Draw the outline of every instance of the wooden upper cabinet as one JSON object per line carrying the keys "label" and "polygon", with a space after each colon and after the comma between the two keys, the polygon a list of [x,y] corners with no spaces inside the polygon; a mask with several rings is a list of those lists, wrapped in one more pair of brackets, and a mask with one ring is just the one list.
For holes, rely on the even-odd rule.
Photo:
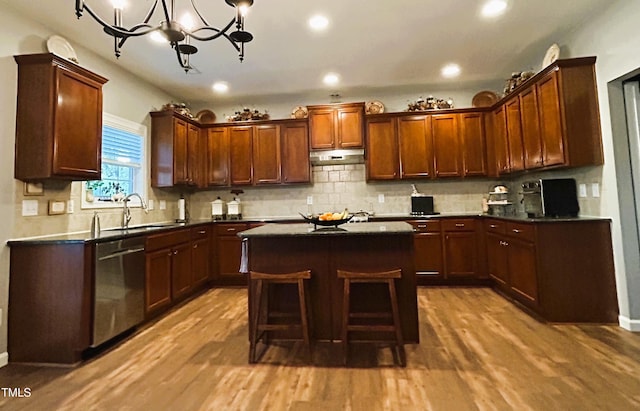
{"label": "wooden upper cabinet", "polygon": [[309,155],[309,148],[308,129],[307,122],[302,120],[284,122],[280,125],[281,143],[281,163],[282,183],[307,183],[311,181],[311,169]]}
{"label": "wooden upper cabinet", "polygon": [[362,148],[364,143],[363,131],[364,113],[364,103],[349,103],[345,104],[339,104],[308,106],[309,136],[311,149],[331,149],[354,148]]}
{"label": "wooden upper cabinet", "polygon": [[279,125],[259,125],[254,128],[252,147],[253,151],[253,180],[256,185],[263,184],[272,184],[281,182],[281,170],[280,129]]}
{"label": "wooden upper cabinet", "polygon": [[536,87],[531,87],[521,92],[519,96],[522,131],[523,148],[524,154],[524,165],[525,169],[532,169],[541,167],[543,165],[542,152],[542,144],[540,132],[540,123],[538,113],[538,103]]}
{"label": "wooden upper cabinet", "polygon": [[508,151],[509,155],[510,169],[511,172],[524,170],[524,152],[522,138],[522,132],[520,106],[519,99],[516,97],[506,103],[507,131]]}
{"label": "wooden upper cabinet", "polygon": [[229,129],[230,151],[230,179],[231,185],[245,185],[252,184],[252,154],[253,126],[231,126]]}
{"label": "wooden upper cabinet", "polygon": [[153,187],[169,187],[183,185],[202,187],[206,186],[205,175],[205,168],[203,151],[206,145],[203,139],[200,127],[190,119],[170,110],[165,110],[157,112],[151,112],[152,121],[151,132],[151,183]]}
{"label": "wooden upper cabinet", "polygon": [[484,114],[482,111],[477,113],[461,113],[459,116],[461,134],[463,171],[465,176],[487,176],[486,153],[486,144],[485,133]]}
{"label": "wooden upper cabinet", "polygon": [[27,181],[49,179],[80,180],[101,179],[102,118],[102,86],[108,80],[60,57],[48,53],[41,54],[14,56],[18,66],[18,81],[15,153],[15,178]]}
{"label": "wooden upper cabinet", "polygon": [[363,136],[364,105],[356,104],[350,104],[337,109],[337,143],[336,148],[341,148],[345,149],[352,148],[362,148],[364,143]]}
{"label": "wooden upper cabinet", "polygon": [[493,142],[495,154],[496,171],[498,175],[505,174],[510,171],[509,155],[507,139],[507,122],[506,109],[505,105],[500,105],[493,113]]}
{"label": "wooden upper cabinet", "polygon": [[409,116],[402,116],[397,118],[397,136],[399,148],[400,166],[401,178],[427,178],[433,176],[433,164],[434,150],[432,141],[431,116],[423,115],[413,115]]}
{"label": "wooden upper cabinet", "polygon": [[540,127],[543,140],[542,155],[542,159],[545,166],[561,165],[565,163],[563,134],[558,81],[558,74],[554,71],[538,82],[536,87],[539,98]]}
{"label": "wooden upper cabinet", "polygon": [[206,151],[207,159],[207,186],[225,186],[229,185],[229,138],[228,127],[216,127],[207,129],[207,147]]}
{"label": "wooden upper cabinet", "polygon": [[435,171],[436,177],[458,177],[462,176],[460,141],[459,137],[458,120],[457,114],[442,114],[438,115],[433,115],[431,119],[432,125]]}
{"label": "wooden upper cabinet", "polygon": [[399,168],[398,143],[396,129],[396,118],[390,117],[371,117],[366,120],[366,147],[367,152],[366,159],[366,166],[367,180],[394,180],[399,178]]}

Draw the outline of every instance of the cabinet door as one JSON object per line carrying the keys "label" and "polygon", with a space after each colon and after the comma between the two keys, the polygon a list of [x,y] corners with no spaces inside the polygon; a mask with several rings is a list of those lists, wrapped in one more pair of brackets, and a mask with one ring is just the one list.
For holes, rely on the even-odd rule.
{"label": "cabinet door", "polygon": [[201,159],[203,148],[200,137],[200,128],[197,126],[192,124],[188,124],[187,143],[187,185],[203,186],[202,180]]}
{"label": "cabinet door", "polygon": [[439,278],[443,276],[442,245],[442,238],[440,232],[425,232],[414,235],[414,258],[416,274],[420,276],[424,275],[433,278]]}
{"label": "cabinet door", "polygon": [[431,116],[419,115],[417,116],[402,116],[397,119],[398,141],[400,156],[400,173],[401,178],[423,178],[433,176],[433,148],[431,128]]}
{"label": "cabinet door", "polygon": [[539,121],[537,96],[535,87],[530,87],[522,92],[519,97],[520,101],[522,129],[522,134],[524,154],[524,165],[525,169],[533,169],[542,167],[543,163],[542,158],[542,143],[540,133],[540,125]]}
{"label": "cabinet door", "polygon": [[483,176],[487,175],[486,160],[486,150],[484,126],[484,118],[483,113],[463,113],[459,115],[461,135],[463,168],[465,176]]}
{"label": "cabinet door", "polygon": [[205,283],[206,283],[209,277],[210,270],[209,265],[209,239],[200,239],[192,242],[191,249],[192,284],[193,287],[196,287]]}
{"label": "cabinet door", "polygon": [[229,128],[230,152],[230,177],[232,185],[244,185],[252,183],[252,137],[253,131],[251,126],[235,126]]}
{"label": "cabinet door", "polygon": [[560,99],[558,85],[558,74],[554,71],[542,79],[536,84],[538,101],[538,109],[540,117],[540,130],[542,138],[543,165],[548,166],[565,164],[563,130],[561,116]]}
{"label": "cabinet door", "polygon": [[538,299],[538,293],[536,267],[536,255],[535,244],[530,242],[509,238],[508,241],[508,257],[509,283],[511,288],[519,299],[525,303],[536,304]]}
{"label": "cabinet door", "polygon": [[496,167],[499,175],[509,173],[510,169],[509,156],[507,138],[507,124],[506,109],[504,105],[502,105],[493,113],[493,127],[494,133],[493,140],[495,153]]}
{"label": "cabinet door", "polygon": [[347,108],[339,108],[337,111],[337,121],[338,125],[337,132],[337,143],[336,148],[363,148],[363,129],[364,107],[349,107]]}
{"label": "cabinet door", "polygon": [[456,114],[445,114],[443,115],[436,115],[432,116],[432,125],[434,152],[434,160],[436,177],[457,177],[462,176],[459,135],[458,130],[458,120]]}
{"label": "cabinet door", "polygon": [[398,151],[398,145],[396,135],[396,123],[394,118],[371,118],[367,120],[367,131],[366,135],[367,143],[366,169],[367,173],[367,180],[392,180],[397,179],[399,174]]}
{"label": "cabinet door", "polygon": [[510,171],[520,171],[524,170],[524,159],[521,122],[520,105],[518,98],[515,98],[506,103],[507,129],[508,150],[510,162]]}
{"label": "cabinet door", "polygon": [[184,244],[174,246],[172,249],[172,262],[171,260],[172,283],[171,287],[172,293],[172,298],[175,300],[185,295],[190,291],[193,280],[192,281],[191,264],[191,248],[190,243],[182,243]]}
{"label": "cabinet door", "polygon": [[171,281],[172,249],[161,249],[146,254],[145,287],[145,312],[148,313],[168,305],[171,303]]}
{"label": "cabinet door", "polygon": [[241,278],[245,276],[245,275],[239,272],[241,257],[241,238],[234,235],[232,236],[219,236],[217,239],[217,244],[218,248],[217,252],[218,258],[218,273],[220,277],[226,277]]}
{"label": "cabinet door", "polygon": [[173,133],[173,140],[174,148],[173,155],[174,173],[173,180],[174,184],[188,184],[188,127],[186,122],[182,119],[174,118],[173,123],[174,128]]}
{"label": "cabinet door", "polygon": [[254,127],[254,132],[252,145],[253,153],[253,180],[256,185],[280,183],[281,179],[280,132],[278,125],[262,125]]}
{"label": "cabinet door", "polygon": [[476,232],[445,232],[444,250],[446,273],[446,278],[459,277],[472,277],[477,276],[477,269],[478,265]]}
{"label": "cabinet door", "polygon": [[100,179],[101,173],[102,107],[102,94],[100,85],[84,78],[80,75],[61,68],[55,68],[58,95],[55,104],[55,128],[53,140],[53,175],[76,177],[84,179]]}
{"label": "cabinet door", "polygon": [[227,126],[207,129],[207,178],[209,186],[225,186],[229,185],[229,135]]}
{"label": "cabinet door", "polygon": [[306,183],[311,181],[309,151],[308,128],[306,122],[293,122],[281,124],[282,176],[282,183]]}
{"label": "cabinet door", "polygon": [[310,144],[312,149],[329,149],[334,148],[336,128],[335,110],[330,108],[324,108],[320,109],[310,109],[308,118],[309,124]]}
{"label": "cabinet door", "polygon": [[508,275],[507,256],[507,242],[504,241],[502,236],[490,233],[486,234],[486,241],[488,272],[489,276],[502,288],[506,288],[509,281]]}

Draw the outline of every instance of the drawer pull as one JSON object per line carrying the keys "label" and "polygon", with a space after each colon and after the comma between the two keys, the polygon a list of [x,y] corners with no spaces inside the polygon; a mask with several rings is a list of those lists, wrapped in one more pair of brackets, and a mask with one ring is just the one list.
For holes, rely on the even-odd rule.
{"label": "drawer pull", "polygon": [[420,228],[425,228],[428,226],[425,224],[418,224],[417,227]]}
{"label": "drawer pull", "polygon": [[227,228],[228,233],[229,232],[236,231],[236,228]]}
{"label": "drawer pull", "polygon": [[517,229],[513,229],[512,231],[517,234],[522,232],[521,230]]}
{"label": "drawer pull", "polygon": [[455,226],[461,228],[465,227],[465,224],[463,223],[456,223]]}
{"label": "drawer pull", "polygon": [[194,249],[198,248],[198,244],[194,244],[193,246],[193,250]]}
{"label": "drawer pull", "polygon": [[206,234],[206,230],[202,230],[197,233],[201,234]]}
{"label": "drawer pull", "polygon": [[490,228],[496,228],[499,226],[495,224],[490,224]]}

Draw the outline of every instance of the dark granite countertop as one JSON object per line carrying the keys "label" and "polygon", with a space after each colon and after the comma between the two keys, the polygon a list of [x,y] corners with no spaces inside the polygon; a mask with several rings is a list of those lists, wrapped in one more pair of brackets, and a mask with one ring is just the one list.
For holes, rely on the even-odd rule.
{"label": "dark granite countertop", "polygon": [[384,235],[413,234],[413,228],[410,224],[399,221],[391,221],[387,222],[379,222],[351,223],[343,224],[338,227],[322,227],[318,226],[315,230],[312,224],[305,223],[291,224],[278,224],[276,223],[268,224],[238,233],[238,236],[247,238],[256,237],[308,236],[325,236],[366,235]]}

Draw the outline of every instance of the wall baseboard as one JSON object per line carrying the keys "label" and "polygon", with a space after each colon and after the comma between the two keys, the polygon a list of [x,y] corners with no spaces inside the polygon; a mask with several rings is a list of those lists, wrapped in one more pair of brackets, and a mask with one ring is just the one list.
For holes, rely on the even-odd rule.
{"label": "wall baseboard", "polygon": [[8,363],[8,352],[4,352],[0,353],[0,368],[6,366]]}
{"label": "wall baseboard", "polygon": [[619,316],[619,325],[623,328],[629,331],[634,332],[640,332],[640,320],[634,320],[624,316]]}

